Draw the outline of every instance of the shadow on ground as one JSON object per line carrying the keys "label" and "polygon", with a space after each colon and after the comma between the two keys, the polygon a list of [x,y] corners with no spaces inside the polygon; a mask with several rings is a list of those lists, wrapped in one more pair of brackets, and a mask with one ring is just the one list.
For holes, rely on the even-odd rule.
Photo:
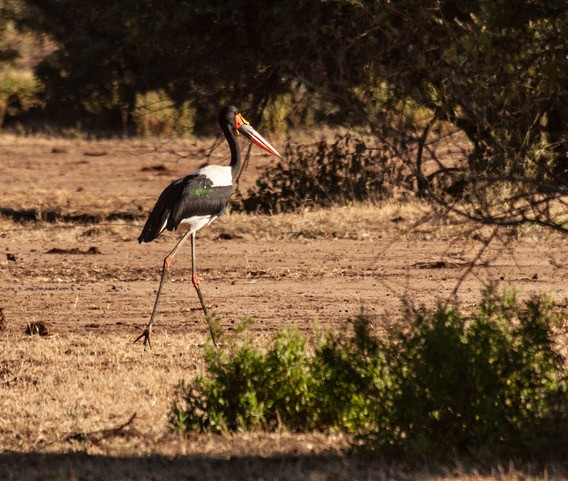
{"label": "shadow on ground", "polygon": [[17,453],[10,452],[0,454],[0,479],[5,481],[20,480],[32,481],[57,480],[95,480],[100,481],[149,480],[228,480],[330,480],[366,479],[374,478],[373,472],[386,474],[387,470],[374,461],[369,462],[362,459],[332,455],[305,455],[295,456],[289,455],[269,457],[252,456],[234,457],[225,459],[199,455],[176,457],[156,455],[144,457],[116,457],[75,453],[62,454],[30,453]]}
{"label": "shadow on ground", "polygon": [[529,466],[523,469],[517,469],[510,463],[499,464],[495,469],[478,467],[471,469],[450,467],[418,468],[403,464],[391,464],[364,457],[321,454],[311,455],[245,456],[224,457],[201,455],[173,456],[155,455],[140,457],[117,457],[76,453],[61,454],[4,452],[0,456],[0,479],[4,481],[21,480],[31,481],[58,480],[78,481],[89,480],[105,481],[218,480],[280,480],[284,481],[301,480],[321,481],[326,480],[363,480],[382,479],[407,481],[412,480],[460,479],[465,480],[509,481],[546,479],[553,480],[568,480],[568,469],[558,464],[551,467]]}

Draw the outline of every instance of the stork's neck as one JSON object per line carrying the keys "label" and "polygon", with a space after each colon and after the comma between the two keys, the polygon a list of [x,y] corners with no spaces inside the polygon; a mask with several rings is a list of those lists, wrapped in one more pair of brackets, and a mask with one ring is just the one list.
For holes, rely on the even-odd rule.
{"label": "stork's neck", "polygon": [[232,178],[235,179],[239,171],[241,163],[241,155],[239,146],[236,134],[227,124],[221,126],[226,138],[230,148],[231,156],[231,161],[230,163]]}

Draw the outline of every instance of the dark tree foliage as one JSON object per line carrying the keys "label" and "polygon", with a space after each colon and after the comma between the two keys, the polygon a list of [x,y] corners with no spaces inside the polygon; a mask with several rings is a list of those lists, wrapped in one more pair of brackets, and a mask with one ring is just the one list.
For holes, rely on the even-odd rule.
{"label": "dark tree foliage", "polygon": [[[62,47],[39,66],[37,73],[45,85],[46,105],[60,109],[115,112],[124,127],[129,124],[137,93],[162,89],[177,103],[191,100],[198,114],[197,129],[213,121],[218,104],[227,101],[251,108],[253,119],[274,99],[289,92],[307,92],[302,102],[317,100],[317,120],[370,128],[377,138],[396,147],[414,171],[418,193],[469,218],[488,223],[507,224],[538,222],[564,230],[565,219],[560,221],[551,204],[561,204],[567,193],[568,169],[566,133],[568,129],[568,3],[564,0],[476,0],[464,3],[447,0],[292,0],[285,2],[263,2],[259,0],[178,1],[124,0],[5,0],[5,9],[21,27],[49,34]],[[446,165],[433,147],[440,126],[451,125],[470,145],[453,166]],[[495,209],[491,186],[512,192],[507,200],[496,199],[505,209]],[[453,194],[435,188],[451,170]],[[434,160],[438,170],[424,170],[425,159]],[[468,202],[456,205],[455,192]]]}
{"label": "dark tree foliage", "polygon": [[[255,106],[268,91],[272,96],[280,92],[282,80],[274,74],[274,67],[264,63],[262,38],[255,42],[256,31],[248,26],[257,22],[258,18],[251,18],[259,8],[252,9],[241,2],[222,1],[213,3],[206,1],[181,2],[170,0],[158,2],[147,0],[96,1],[90,0],[26,0],[11,11],[21,27],[49,34],[62,47],[38,66],[37,74],[44,83],[48,102],[77,109],[86,108],[93,110],[119,109],[127,122],[134,106],[136,93],[163,88],[174,101],[181,103],[189,99],[197,100],[196,105],[200,112],[215,117],[219,102],[228,99],[235,103],[248,99]],[[262,21],[266,26],[278,23],[265,8]]]}
{"label": "dark tree foliage", "polygon": [[6,17],[5,13],[0,9],[0,69],[3,65],[11,63],[17,56],[17,52],[10,46],[5,44],[4,40],[7,24]]}

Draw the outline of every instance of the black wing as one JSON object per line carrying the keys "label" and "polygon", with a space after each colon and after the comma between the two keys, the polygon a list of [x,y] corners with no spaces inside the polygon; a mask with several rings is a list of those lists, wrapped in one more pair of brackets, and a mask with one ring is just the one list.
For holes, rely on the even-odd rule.
{"label": "black wing", "polygon": [[173,230],[184,220],[196,216],[219,216],[225,211],[228,205],[232,191],[232,186],[213,187],[211,180],[204,175],[192,174],[172,183],[163,191],[155,205],[138,239],[140,243],[149,242],[157,238],[164,229]]}

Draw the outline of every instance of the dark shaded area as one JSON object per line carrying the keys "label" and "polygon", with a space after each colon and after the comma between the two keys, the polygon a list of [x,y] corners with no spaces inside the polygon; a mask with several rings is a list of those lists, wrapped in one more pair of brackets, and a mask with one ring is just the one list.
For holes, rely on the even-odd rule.
{"label": "dark shaded area", "polygon": [[[79,481],[95,479],[103,481],[151,479],[155,481],[224,479],[239,480],[296,480],[315,479],[336,480],[359,479],[381,479],[386,475],[391,479],[409,479],[413,472],[420,477],[428,475],[429,479],[448,472],[453,467],[425,467],[406,465],[394,465],[358,456],[318,455],[238,456],[227,458],[203,455],[183,456],[172,456],[154,455],[143,457],[115,457],[100,455],[90,455],[79,453],[58,454],[28,453],[0,453],[0,477],[6,481],[19,480],[35,481],[75,479]],[[526,469],[514,467],[515,476],[535,476],[543,472],[544,466],[533,465]],[[546,475],[550,478],[567,474],[566,468],[559,465],[546,468]],[[491,467],[477,467],[473,469],[461,467],[459,471],[465,475],[493,472]],[[501,477],[504,473],[501,466],[498,471]]]}
{"label": "dark shaded area", "polygon": [[49,336],[49,331],[47,326],[44,322],[40,321],[38,322],[30,322],[26,327],[25,331],[24,331],[26,335],[30,335]]}
{"label": "dark shaded area", "polygon": [[16,209],[5,207],[0,207],[0,216],[8,218],[16,222],[29,222],[44,221],[50,223],[55,223],[60,222],[82,224],[97,224],[103,222],[117,220],[124,220],[131,221],[142,220],[146,217],[143,213],[139,215],[127,212],[114,212],[106,215],[82,214],[67,214],[59,212],[33,209]]}
{"label": "dark shaded area", "polygon": [[57,248],[52,248],[45,253],[49,254],[55,254],[66,255],[70,254],[75,255],[97,255],[102,253],[96,246],[91,246],[86,250],[82,250],[78,248],[67,249]]}

